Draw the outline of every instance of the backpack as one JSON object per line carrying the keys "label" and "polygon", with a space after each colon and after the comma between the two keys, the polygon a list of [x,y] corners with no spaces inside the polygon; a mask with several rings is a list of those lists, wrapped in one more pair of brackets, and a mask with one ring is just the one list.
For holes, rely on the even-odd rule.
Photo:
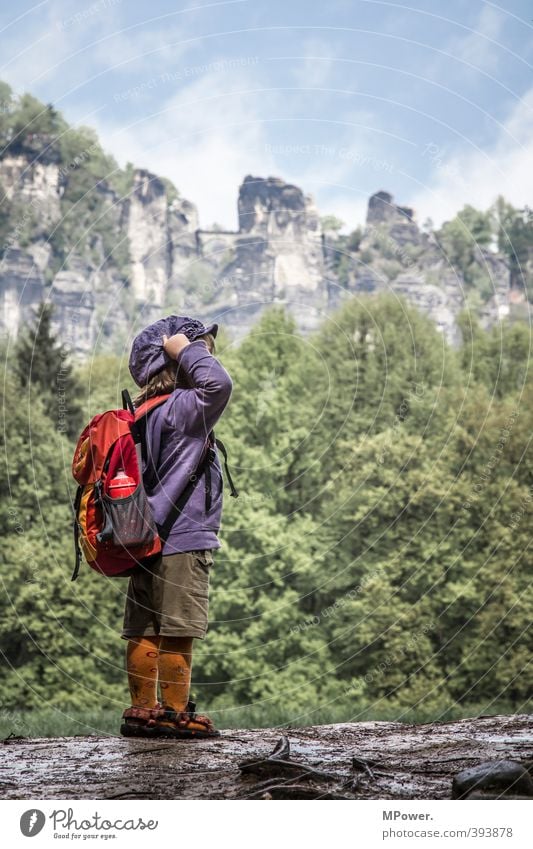
{"label": "backpack", "polygon": [[[192,493],[194,482],[206,471],[206,503],[210,503],[209,468],[214,456],[214,443],[221,449],[232,496],[237,496],[227,465],[227,453],[222,443],[211,432],[206,441],[206,446],[198,466],[164,523],[157,527],[150,508],[143,481],[142,458],[145,451],[144,436],[147,416],[171,396],[167,394],[151,398],[135,409],[128,391],[122,391],[123,409],[113,410],[94,416],[79,437],[72,464],[72,474],[78,485],[74,503],[74,525],[75,565],[72,582],[78,577],[82,554],[93,569],[108,577],[127,577],[135,570],[142,559],[156,555],[161,551],[162,541]],[[119,475],[128,483],[123,495],[111,487]]]}

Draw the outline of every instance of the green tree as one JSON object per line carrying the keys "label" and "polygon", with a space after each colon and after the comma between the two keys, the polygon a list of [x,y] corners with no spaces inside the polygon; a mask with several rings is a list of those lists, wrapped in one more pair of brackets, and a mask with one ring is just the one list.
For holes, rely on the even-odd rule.
{"label": "green tree", "polygon": [[118,638],[123,602],[123,584],[103,581],[86,567],[76,584],[70,581],[73,567],[72,509],[75,487],[69,470],[74,447],[57,428],[47,414],[45,400],[40,393],[35,393],[30,403],[21,403],[20,388],[14,374],[8,374],[0,389],[3,419],[0,437],[0,446],[4,467],[0,480],[0,527],[3,543],[0,555],[2,582],[0,597],[0,641],[3,659],[1,677],[2,705],[21,710],[48,706],[82,708],[125,703],[126,691],[121,642]]}
{"label": "green tree", "polygon": [[507,256],[511,272],[511,285],[516,288],[525,290],[530,301],[533,295],[533,270],[530,265],[533,254],[533,215],[530,209],[518,210],[508,203],[500,195],[493,208],[493,212],[496,228],[499,250]]}
{"label": "green tree", "polygon": [[479,253],[479,249],[488,248],[493,239],[493,217],[491,211],[483,212],[467,204],[455,218],[443,224],[436,236],[446,259],[462,276],[469,287],[477,289],[485,300],[491,295],[490,280]]}
{"label": "green tree", "polygon": [[23,153],[38,157],[42,160],[57,161],[60,155],[58,141],[59,137],[66,129],[67,125],[60,113],[50,104],[45,105],[30,94],[25,94],[17,101],[17,108],[9,113],[4,124],[9,151],[14,154]]}
{"label": "green tree", "polygon": [[281,308],[275,307],[266,311],[236,352],[223,357],[223,361],[233,378],[234,386],[230,409],[221,422],[219,430],[234,448],[237,464],[246,467],[250,483],[276,496],[284,481],[286,458],[290,438],[288,432],[294,416],[292,405],[299,406],[298,395],[291,399],[290,391],[296,362],[304,360],[307,354],[305,342],[297,332],[294,319]]}
{"label": "green tree", "polygon": [[[271,715],[296,721],[327,705],[319,721],[328,721],[333,703],[349,718],[365,707],[373,715],[417,709],[438,716],[454,705],[476,710],[504,700],[521,710],[530,696],[531,607],[529,540],[533,502],[533,465],[529,462],[533,381],[529,367],[529,334],[522,324],[500,326],[489,333],[462,317],[464,347],[452,352],[430,321],[400,300],[384,296],[348,302],[313,334],[302,339],[289,315],[279,308],[268,311],[238,348],[220,339],[220,355],[233,378],[235,392],[216,432],[225,440],[241,498],[227,498],[213,576],[209,636],[195,653],[195,690],[205,707],[227,720],[236,706],[255,704],[266,723]],[[0,629],[5,661],[1,678],[4,706],[116,707],[127,700],[120,627],[124,583],[104,580],[85,567],[75,585],[70,582],[71,460],[73,445],[57,429],[41,391],[28,404],[20,404],[20,380],[11,374],[1,391],[5,419],[0,446],[7,465],[0,489],[0,529],[4,535]],[[119,404],[119,390],[128,383],[125,358],[95,357],[76,372],[84,387],[84,417]]]}
{"label": "green tree", "polygon": [[79,397],[83,407],[83,419],[87,422],[94,416],[106,410],[119,409],[122,407],[121,391],[127,388],[133,398],[138,390],[130,374],[127,357],[110,354],[101,354],[94,356],[76,369],[76,377],[82,389]]}
{"label": "green tree", "polygon": [[0,81],[0,144],[3,149],[8,145],[11,137],[11,113],[15,104],[11,87],[5,81]]}
{"label": "green tree", "polygon": [[335,486],[344,468],[344,443],[385,430],[431,428],[436,398],[442,386],[451,385],[459,379],[455,358],[430,320],[408,304],[388,295],[351,300],[324,322],[319,332],[306,343],[306,356],[300,359],[290,375],[290,392],[299,402],[292,407],[292,422],[290,428],[286,492],[288,509],[296,509],[303,503],[313,514],[321,502],[329,498],[328,486]]}
{"label": "green tree", "polygon": [[336,216],[332,215],[325,215],[320,220],[321,226],[324,233],[330,232],[331,233],[338,233],[344,226],[344,222]]}
{"label": "green tree", "polygon": [[42,398],[45,409],[51,420],[55,422],[58,430],[72,438],[76,437],[81,428],[83,421],[80,384],[75,375],[67,347],[59,342],[53,328],[53,306],[42,302],[36,311],[34,321],[30,327],[21,329],[16,344],[14,363],[15,372],[20,386],[27,391],[27,404],[32,405],[37,397]]}
{"label": "green tree", "polygon": [[[124,280],[128,279],[130,263],[130,247],[127,237],[117,238],[120,231],[120,214],[115,195],[123,196],[130,192],[133,185],[133,169],[130,162],[122,172],[114,159],[103,151],[94,130],[87,127],[71,128],[58,111],[26,93],[19,99],[13,98],[11,88],[0,82],[0,139],[3,149],[10,153],[45,163],[53,162],[59,167],[61,217],[53,227],[41,216],[24,210],[16,197],[11,202],[4,198],[1,205],[0,230],[2,249],[6,247],[10,235],[16,228],[17,240],[22,246],[26,246],[36,239],[46,239],[52,248],[52,254],[47,273],[51,278],[63,267],[69,267],[71,255],[83,256],[96,265],[114,266]],[[20,228],[20,219],[24,222],[23,233]]]}
{"label": "green tree", "polygon": [[364,233],[363,229],[360,227],[358,227],[349,234],[347,238],[347,242],[346,246],[348,251],[357,252],[359,249]]}
{"label": "green tree", "polygon": [[459,354],[465,384],[473,380],[482,383],[500,398],[522,390],[531,371],[531,335],[527,325],[520,322],[514,324],[503,322],[497,324],[488,330],[482,328],[475,316],[465,311],[458,316],[458,323],[461,330],[463,341]]}

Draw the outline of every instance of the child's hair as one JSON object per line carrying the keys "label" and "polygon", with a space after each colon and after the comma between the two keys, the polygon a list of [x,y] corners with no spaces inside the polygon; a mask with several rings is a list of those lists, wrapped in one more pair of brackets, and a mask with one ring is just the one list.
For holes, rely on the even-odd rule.
{"label": "child's hair", "polygon": [[[138,407],[147,400],[158,395],[171,393],[178,388],[190,388],[183,374],[178,375],[178,363],[174,361],[168,364],[164,369],[152,376],[146,385],[142,387],[133,400],[134,406]],[[206,341],[207,346],[211,354],[215,354],[215,340],[211,333],[196,337]]]}

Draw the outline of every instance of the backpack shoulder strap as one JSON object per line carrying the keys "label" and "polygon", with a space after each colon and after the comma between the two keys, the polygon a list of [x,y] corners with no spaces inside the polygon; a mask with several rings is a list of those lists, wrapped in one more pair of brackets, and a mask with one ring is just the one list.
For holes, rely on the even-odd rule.
{"label": "backpack shoulder strap", "polygon": [[[224,466],[230,488],[230,495],[233,497],[238,497],[238,492],[234,485],[230,472],[229,472],[227,451],[223,442],[219,438],[214,438],[214,441],[217,447],[221,453],[223,457],[224,462]],[[212,436],[214,437],[214,431]]]}
{"label": "backpack shoulder strap", "polygon": [[208,468],[211,461],[211,457],[208,443],[206,443],[206,448],[198,465],[194,472],[190,474],[186,485],[178,498],[171,508],[164,522],[157,525],[159,535],[163,541],[166,541],[170,531],[178,517],[183,510],[188,500],[192,493],[196,481],[200,479]]}
{"label": "backpack shoulder strap", "polygon": [[155,469],[159,455],[161,438],[161,424],[156,422],[151,434],[152,438],[149,445],[146,437],[148,418],[150,413],[155,409],[163,405],[169,398],[171,394],[164,394],[149,399],[139,406],[134,412],[135,420],[132,430],[134,439],[140,448],[140,462],[144,463],[145,471],[144,477],[145,486],[150,485],[149,480],[155,475]]}
{"label": "backpack shoulder strap", "polygon": [[81,503],[81,498],[83,493],[84,487],[79,485],[76,492],[73,507],[74,512],[73,527],[75,554],[75,565],[71,580],[74,581],[77,579],[79,573],[81,562],[81,553],[79,539],[79,510]]}
{"label": "backpack shoulder strap", "polygon": [[[163,394],[161,395],[155,396],[145,401],[135,409],[133,411],[136,422],[144,418],[154,409],[162,405],[170,398],[170,394]],[[124,390],[123,395],[124,395],[124,391],[128,396],[127,390]]]}
{"label": "backpack shoulder strap", "polygon": [[135,409],[129,392],[127,389],[123,389],[121,394],[122,398],[122,404],[124,410],[128,410],[133,415],[135,415]]}

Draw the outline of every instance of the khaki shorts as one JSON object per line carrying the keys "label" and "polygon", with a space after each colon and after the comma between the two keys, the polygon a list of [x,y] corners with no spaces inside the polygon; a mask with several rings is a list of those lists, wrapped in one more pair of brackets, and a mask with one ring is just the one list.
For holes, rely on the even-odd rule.
{"label": "khaki shorts", "polygon": [[208,613],[209,573],[214,562],[211,550],[204,550],[172,554],[159,557],[148,566],[141,566],[129,579],[122,637],[126,639],[137,636],[186,636],[203,639],[207,631]]}

